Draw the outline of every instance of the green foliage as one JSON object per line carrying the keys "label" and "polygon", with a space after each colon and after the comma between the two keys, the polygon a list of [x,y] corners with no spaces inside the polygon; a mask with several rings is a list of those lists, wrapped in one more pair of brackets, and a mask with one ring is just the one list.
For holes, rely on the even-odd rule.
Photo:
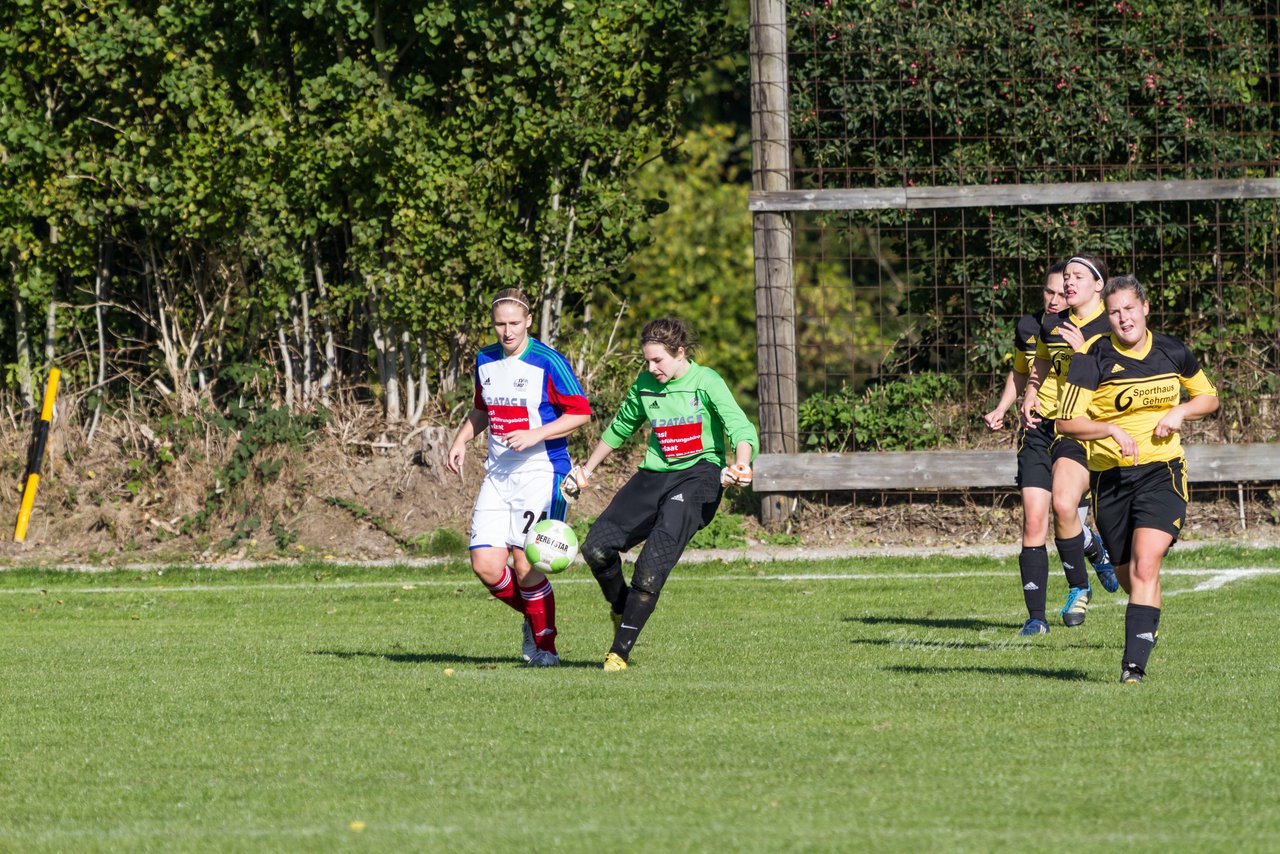
{"label": "green foliage", "polygon": [[773,532],[766,531],[761,534],[761,541],[767,545],[776,546],[794,546],[803,544],[802,538],[797,534],[787,533],[783,531]]}
{"label": "green foliage", "polygon": [[[622,339],[630,352],[638,352],[638,334],[647,321],[668,314],[682,317],[692,325],[700,340],[696,358],[722,374],[740,402],[748,405],[756,396],[756,349],[752,221],[747,209],[746,163],[741,160],[750,139],[734,126],[719,124],[691,130],[671,158],[652,161],[638,177],[638,191],[660,201],[666,209],[649,224],[650,244],[633,257],[626,268],[631,278],[616,290],[629,307],[621,325]],[[629,371],[628,381],[635,376],[636,369]]]}
{"label": "green foliage", "polygon": [[960,393],[960,383],[949,375],[927,372],[868,386],[858,393],[847,387],[829,394],[813,394],[801,402],[798,417],[799,431],[808,450],[837,451],[868,450],[886,451],[936,448],[951,439],[949,428],[955,399]]}
{"label": "green foliage", "polygon": [[716,514],[708,525],[698,531],[690,541],[689,548],[698,549],[724,549],[741,547],[747,545],[743,527],[744,517],[733,513],[722,512]]}
{"label": "green foliage", "polygon": [[[254,409],[233,405],[225,416],[210,412],[206,417],[210,427],[236,437],[227,461],[215,471],[214,482],[206,495],[204,507],[184,521],[183,533],[193,533],[204,529],[214,515],[229,508],[245,515],[255,504],[255,496],[241,488],[247,485],[261,485],[275,480],[283,471],[287,458],[299,459],[304,455],[314,435],[327,421],[326,413],[294,414],[283,408]],[[244,516],[227,546],[252,535],[262,523],[256,514]],[[273,530],[277,540],[281,537]]]}
{"label": "green foliage", "polygon": [[5,5],[0,17],[0,262],[15,275],[0,280],[0,301],[26,309],[25,340],[12,323],[0,325],[0,350],[22,351],[3,387],[28,386],[48,306],[72,306],[57,313],[58,352],[92,353],[80,343],[97,335],[94,304],[106,305],[104,340],[132,345],[108,354],[109,392],[151,385],[152,373],[162,379],[178,411],[287,395],[316,404],[320,378],[382,393],[425,365],[425,389],[447,391],[459,381],[466,359],[487,336],[489,293],[516,285],[553,304],[549,333],[577,328],[593,291],[617,283],[627,258],[647,239],[641,226],[658,210],[632,183],[639,165],[675,143],[687,87],[721,43],[725,15],[711,0],[670,0],[622,5],[606,0],[505,0],[480,4],[286,0],[249,4],[220,0],[88,7],[70,0]]}
{"label": "green foliage", "polygon": [[450,528],[438,528],[431,532],[415,536],[406,535],[384,518],[354,500],[333,496],[325,497],[326,504],[348,511],[354,517],[364,522],[386,535],[411,554],[429,556],[457,556],[466,553],[468,541],[464,535]]}
{"label": "green foliage", "polygon": [[451,528],[442,528],[408,539],[413,554],[438,557],[456,557],[466,553],[469,541],[465,535]]}
{"label": "green foliage", "polygon": [[[904,3],[875,0],[863,3],[791,3],[792,133],[800,187],[910,187],[1259,177],[1272,175],[1280,132],[1275,105],[1276,31],[1263,7],[1243,0],[1178,0],[1168,3],[1089,1],[1055,5],[1023,0],[1003,2]],[[814,258],[812,280],[797,283],[800,311],[816,321],[798,330],[802,371],[857,386],[870,376],[939,371],[962,377],[969,400],[981,400],[1006,371],[1009,328],[1023,310],[1038,308],[1037,289],[1047,266],[1080,250],[1102,254],[1115,272],[1131,272],[1153,287],[1153,325],[1189,342],[1224,394],[1224,433],[1265,439],[1277,435],[1261,414],[1277,392],[1280,358],[1274,327],[1280,304],[1275,246],[1280,208],[1272,199],[862,212],[821,215],[822,237],[801,233],[797,256]]]}

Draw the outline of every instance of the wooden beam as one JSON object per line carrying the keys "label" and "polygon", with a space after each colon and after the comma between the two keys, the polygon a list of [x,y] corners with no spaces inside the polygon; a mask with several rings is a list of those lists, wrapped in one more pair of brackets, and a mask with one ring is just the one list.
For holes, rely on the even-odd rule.
{"label": "wooden beam", "polygon": [[1030,206],[1099,203],[1272,199],[1280,198],[1280,177],[1258,179],[1115,181],[1051,184],[1027,184],[821,190],[753,190],[749,195],[749,208],[754,213],[801,211],[878,210],[885,209],[916,210],[974,207]]}
{"label": "wooden beam", "polygon": [[[1015,487],[1016,457],[1014,450],[995,451],[954,451],[774,454],[760,454],[755,464],[754,490],[769,493],[873,490],[950,489]],[[1194,483],[1229,483],[1280,480],[1280,444],[1259,443],[1232,445],[1187,445],[1188,477]]]}
{"label": "wooden beam", "polygon": [[[757,321],[757,367],[761,450],[774,453],[798,452],[798,408],[796,370],[795,304],[793,286],[793,237],[790,216],[777,212],[761,212],[753,216],[754,280]],[[789,123],[786,0],[751,0],[750,57],[752,120],[752,188],[761,192],[785,192],[790,189],[791,155]],[[761,520],[768,527],[784,522],[791,508],[784,496],[765,494],[762,499]]]}

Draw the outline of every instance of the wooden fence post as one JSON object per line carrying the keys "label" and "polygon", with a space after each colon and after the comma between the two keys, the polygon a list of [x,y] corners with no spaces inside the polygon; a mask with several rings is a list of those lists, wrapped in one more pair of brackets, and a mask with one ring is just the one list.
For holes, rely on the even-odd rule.
{"label": "wooden fence post", "polygon": [[[755,301],[757,313],[757,354],[761,444],[763,453],[794,453],[798,451],[795,314],[793,280],[793,239],[791,222],[786,213],[766,212],[753,215]],[[750,59],[752,114],[752,191],[784,191],[790,189],[791,159],[788,105],[788,81],[786,0],[751,0]],[[788,518],[791,505],[786,495],[764,494],[761,515],[765,526],[776,526]]]}

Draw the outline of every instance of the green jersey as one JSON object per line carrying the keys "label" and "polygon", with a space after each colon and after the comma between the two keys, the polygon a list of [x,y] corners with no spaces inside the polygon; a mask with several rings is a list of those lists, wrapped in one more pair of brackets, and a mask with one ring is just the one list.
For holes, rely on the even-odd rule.
{"label": "green jersey", "polygon": [[753,459],[759,448],[758,433],[739,406],[722,378],[713,370],[690,361],[688,370],[679,377],[660,384],[648,371],[643,371],[632,385],[616,416],[602,436],[602,440],[612,448],[618,448],[646,421],[652,429],[641,469],[658,472],[683,470],[702,460],[713,462],[718,468],[726,465],[726,435],[731,449],[744,440],[751,444]]}

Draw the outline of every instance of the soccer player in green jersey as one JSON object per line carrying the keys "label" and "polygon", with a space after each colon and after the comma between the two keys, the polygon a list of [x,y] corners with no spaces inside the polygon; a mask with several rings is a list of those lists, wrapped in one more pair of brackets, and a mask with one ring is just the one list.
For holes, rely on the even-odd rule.
{"label": "soccer player in green jersey", "polygon": [[1120,583],[1129,596],[1125,619],[1125,647],[1122,660],[1121,682],[1141,683],[1157,638],[1162,600],[1159,573],[1164,555],[1177,539],[1185,520],[1188,498],[1186,463],[1179,435],[1184,422],[1207,417],[1219,409],[1218,394],[1186,344],[1147,328],[1149,304],[1144,286],[1133,276],[1118,276],[1109,280],[1102,292],[1112,332],[1073,359],[1059,399],[1057,431],[1085,442],[1096,517],[1103,537],[1112,551]]}
{"label": "soccer player in green jersey", "polygon": [[[645,368],[633,383],[616,416],[585,463],[574,468],[561,486],[567,497],[575,498],[598,465],[645,423],[651,430],[645,456],[638,469],[591,527],[581,550],[611,607],[616,634],[603,665],[604,671],[625,671],[636,639],[654,610],[663,585],[694,534],[713,519],[726,486],[747,486],[752,480],[751,463],[759,447],[758,434],[717,372],[690,359],[696,342],[690,328],[680,319],[664,318],[647,323],[640,335]],[[637,557],[629,588],[623,577],[620,554],[643,542],[644,546]],[[727,465],[726,449],[732,453],[732,462]]]}

